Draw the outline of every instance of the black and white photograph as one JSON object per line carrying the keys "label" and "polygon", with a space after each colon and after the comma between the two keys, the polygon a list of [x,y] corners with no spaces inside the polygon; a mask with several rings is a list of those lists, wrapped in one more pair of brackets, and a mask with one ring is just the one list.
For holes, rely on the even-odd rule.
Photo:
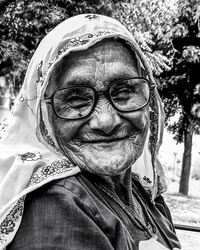
{"label": "black and white photograph", "polygon": [[0,250],[194,250],[200,250],[200,0],[86,0],[82,1],[70,0],[0,0]]}

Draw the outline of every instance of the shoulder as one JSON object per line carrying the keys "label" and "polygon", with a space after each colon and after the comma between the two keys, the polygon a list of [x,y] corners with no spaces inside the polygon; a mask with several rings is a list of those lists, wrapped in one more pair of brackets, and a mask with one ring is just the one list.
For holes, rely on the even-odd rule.
{"label": "shoulder", "polygon": [[74,211],[78,210],[82,210],[91,216],[96,213],[95,209],[96,205],[94,203],[93,197],[91,197],[90,193],[86,186],[85,186],[80,182],[78,177],[81,174],[77,174],[77,175],[64,178],[63,179],[55,180],[49,183],[27,195],[25,203],[25,210],[27,207],[34,206],[38,207],[39,206],[45,207],[47,206],[51,206],[51,209],[59,210],[62,208],[67,208],[68,211],[70,211],[70,207]]}
{"label": "shoulder", "polygon": [[54,180],[48,183],[41,187],[29,194],[29,196],[42,195],[55,194],[59,195],[70,193],[76,195],[74,196],[79,196],[79,190],[85,189],[81,186],[83,185],[78,181],[77,175],[67,177],[62,179]]}
{"label": "shoulder", "polygon": [[[71,249],[75,250],[82,249],[92,249],[96,250],[105,249],[113,249],[110,242],[110,237],[107,237],[105,227],[102,227],[102,222],[98,223],[100,217],[95,214],[93,209],[99,209],[92,204],[92,198],[87,190],[81,182],[79,181],[77,175],[62,179],[53,181],[26,196],[23,218],[18,232],[12,244],[10,249]],[[108,226],[106,221],[106,226],[110,228],[110,222]]]}

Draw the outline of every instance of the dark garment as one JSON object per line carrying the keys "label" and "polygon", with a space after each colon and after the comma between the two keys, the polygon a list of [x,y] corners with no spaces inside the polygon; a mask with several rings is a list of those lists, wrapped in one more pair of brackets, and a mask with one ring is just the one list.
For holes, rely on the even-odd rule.
{"label": "dark garment", "polygon": [[[162,198],[158,198],[156,203],[160,205],[155,205],[151,203],[144,189],[133,179],[133,189],[134,204],[126,204],[119,199],[114,192],[109,191],[107,184],[102,185],[102,180],[98,180],[98,177],[85,173],[81,173],[74,176],[52,182],[28,195],[25,202],[25,207],[23,219],[19,229],[13,241],[7,248],[7,250],[30,250],[35,249],[54,250],[58,249],[77,250],[138,250],[138,244],[140,240],[145,240],[150,238],[149,232],[155,231],[158,236],[158,240],[164,245],[170,249],[174,247],[180,247],[179,243],[175,235],[169,212]],[[143,225],[149,230],[144,230],[140,224],[141,220],[139,214],[143,216]]]}

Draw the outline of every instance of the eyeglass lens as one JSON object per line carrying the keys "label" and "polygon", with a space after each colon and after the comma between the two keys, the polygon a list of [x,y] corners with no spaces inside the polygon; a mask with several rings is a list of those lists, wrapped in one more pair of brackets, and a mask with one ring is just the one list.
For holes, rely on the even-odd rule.
{"label": "eyeglass lens", "polygon": [[149,96],[149,87],[147,81],[144,79],[129,79],[121,82],[119,82],[111,86],[110,91],[110,95],[115,107],[122,111],[130,111],[138,109],[143,106],[148,102]]}
{"label": "eyeglass lens", "polygon": [[[57,115],[63,118],[70,119],[77,119],[88,115],[91,111],[95,102],[95,90],[89,87],[78,86],[76,87],[72,87],[64,89],[58,91],[54,93],[53,101],[54,109]],[[118,110],[123,111],[133,111],[140,108],[144,106],[148,103],[149,97],[149,88],[147,80],[139,78],[133,78],[135,79],[130,79],[119,81],[111,85],[109,89],[109,94],[113,104]]]}
{"label": "eyeglass lens", "polygon": [[64,89],[56,92],[53,99],[55,112],[61,117],[70,119],[74,119],[86,116],[91,110],[93,106],[94,98],[94,90],[88,87],[73,87],[75,88]]}

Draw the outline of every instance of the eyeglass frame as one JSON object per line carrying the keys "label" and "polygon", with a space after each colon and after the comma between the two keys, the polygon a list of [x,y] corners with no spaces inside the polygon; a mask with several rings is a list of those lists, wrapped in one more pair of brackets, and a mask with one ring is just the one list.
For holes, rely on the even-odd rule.
{"label": "eyeglass frame", "polygon": [[[97,91],[93,86],[79,85],[75,85],[78,87],[87,88],[85,87],[92,89],[94,94],[94,100],[91,111],[86,115],[81,117],[73,118],[66,118],[59,115],[57,113],[54,106],[54,97],[56,93],[57,92],[66,89],[74,88],[74,85],[73,87],[69,87],[57,90],[52,93],[51,96],[44,98],[43,101],[52,106],[53,110],[57,117],[61,118],[59,119],[72,120],[77,120],[85,118],[90,116],[94,110],[97,104],[98,100],[101,95],[104,95],[113,107],[113,108],[119,112],[124,113],[134,112],[139,110],[143,108],[148,104],[150,100],[151,92],[156,86],[155,84],[150,84],[149,80],[143,77],[132,77],[128,78],[123,78],[116,81],[111,82],[109,86],[106,90]],[[139,79],[144,80],[147,82],[149,89],[149,97],[147,102],[142,106],[136,109],[125,111],[126,110],[121,110],[115,106],[115,105],[110,95],[110,89],[112,86],[113,85],[125,80],[130,80],[132,79]]]}

